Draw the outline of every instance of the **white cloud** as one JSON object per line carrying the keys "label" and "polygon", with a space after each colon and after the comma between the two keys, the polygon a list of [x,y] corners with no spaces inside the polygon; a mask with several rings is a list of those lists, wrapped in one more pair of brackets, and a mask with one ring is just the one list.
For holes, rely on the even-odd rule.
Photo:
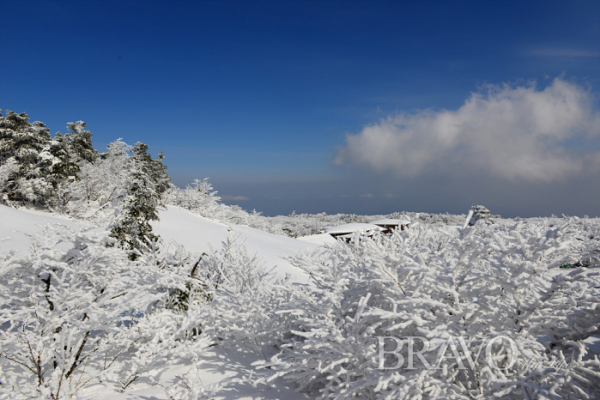
{"label": "white cloud", "polygon": [[360,197],[363,198],[371,198],[375,197],[372,195],[374,194],[368,193],[364,194],[361,194]]}
{"label": "white cloud", "polygon": [[456,111],[443,110],[439,111],[426,110],[411,114],[403,113],[389,117],[366,127],[356,135],[346,134],[346,145],[338,150],[336,165],[349,162],[359,166],[367,166],[379,171],[391,171],[400,176],[415,176],[430,172],[440,172],[463,175],[474,172],[503,178],[548,181],[559,179],[579,173],[586,167],[598,168],[600,164],[600,149],[588,149],[585,155],[569,149],[564,142],[570,140],[593,140],[600,137],[600,114],[592,110],[592,95],[587,91],[560,78],[555,78],[551,85],[542,90],[537,90],[534,83],[528,86],[490,85],[475,93]]}

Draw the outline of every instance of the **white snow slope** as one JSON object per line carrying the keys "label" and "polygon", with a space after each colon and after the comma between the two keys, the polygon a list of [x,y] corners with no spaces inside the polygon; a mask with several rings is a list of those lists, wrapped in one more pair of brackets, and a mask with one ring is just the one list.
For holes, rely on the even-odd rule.
{"label": "white snow slope", "polygon": [[[159,212],[160,220],[152,223],[154,232],[161,236],[165,244],[175,243],[184,246],[188,252],[196,253],[209,252],[211,248],[218,250],[224,240],[230,235],[234,235],[239,243],[244,243],[249,254],[256,255],[263,260],[267,267],[272,268],[281,275],[290,274],[293,281],[301,283],[308,283],[308,275],[294,266],[285,258],[318,246],[317,244],[268,233],[244,226],[228,225],[193,214],[186,210],[175,206],[169,206]],[[23,254],[28,252],[31,244],[29,236],[36,234],[47,224],[59,224],[74,229],[93,226],[84,222],[67,218],[63,216],[46,212],[26,209],[16,209],[0,205],[0,252],[15,250]]]}
{"label": "white snow slope", "polygon": [[85,227],[94,227],[84,222],[70,219],[63,216],[42,211],[23,209],[14,209],[0,204],[0,252],[6,252],[12,250],[16,251],[20,254],[24,255],[29,252],[31,244],[30,237],[39,232],[45,225],[52,224],[58,224],[63,225],[71,229],[79,229]]}
{"label": "white snow slope", "polygon": [[232,225],[227,225],[193,214],[182,208],[175,206],[168,206],[166,210],[159,211],[160,220],[152,223],[153,231],[161,236],[165,244],[174,243],[184,246],[187,251],[195,253],[209,252],[211,246],[215,251],[230,234],[234,235],[239,243],[244,243],[249,255],[256,255],[263,260],[267,267],[274,268],[276,272],[282,275],[289,274],[294,282],[308,283],[308,275],[285,259],[285,258],[319,245],[283,236],[268,233],[244,226]]}

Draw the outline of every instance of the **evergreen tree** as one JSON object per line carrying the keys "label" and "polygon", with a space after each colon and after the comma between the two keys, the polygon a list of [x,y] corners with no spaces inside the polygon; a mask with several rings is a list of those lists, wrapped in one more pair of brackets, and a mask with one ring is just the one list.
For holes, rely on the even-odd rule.
{"label": "evergreen tree", "polygon": [[68,134],[63,135],[59,132],[56,133],[54,140],[51,141],[48,150],[53,156],[55,160],[49,171],[47,179],[52,185],[53,189],[53,195],[49,206],[56,208],[62,212],[66,212],[66,207],[73,197],[75,189],[74,182],[80,180],[83,167],[92,163],[99,158],[99,153],[92,147],[91,132],[85,129],[86,123],[81,121],[67,123]]}
{"label": "evergreen tree", "polygon": [[80,121],[75,122],[71,122],[66,125],[70,133],[65,134],[63,138],[66,141],[67,149],[71,157],[78,163],[82,161],[89,162],[93,162],[98,159],[99,154],[92,146],[92,135],[91,131],[83,129],[86,127],[86,122]]}
{"label": "evergreen tree", "polygon": [[169,189],[170,177],[166,172],[167,167],[162,162],[164,155],[161,151],[155,160],[152,159],[151,155],[147,153],[148,145],[141,142],[137,142],[132,149],[132,156],[135,162],[143,173],[151,180],[159,197]]}
{"label": "evergreen tree", "polygon": [[44,204],[52,190],[52,185],[45,180],[45,176],[57,161],[49,150],[52,139],[48,129],[43,123],[38,121],[31,123],[27,114],[23,113],[18,114],[8,109],[6,118],[0,112],[0,165],[10,165],[10,173],[6,174],[5,179],[0,184],[0,191],[3,201],[10,203],[16,202],[38,204]]}
{"label": "evergreen tree", "polygon": [[2,170],[0,174],[0,192],[5,203],[12,204],[33,204],[63,210],[72,197],[72,183],[76,180],[83,164],[92,162],[98,158],[98,152],[92,148],[91,131],[84,130],[85,122],[80,121],[66,125],[70,133],[63,135],[58,131],[53,139],[43,122],[30,122],[27,113],[17,114],[7,109],[7,117],[0,116],[0,163]]}
{"label": "evergreen tree", "polygon": [[122,248],[133,251],[129,255],[131,259],[136,259],[137,255],[134,251],[142,251],[159,237],[152,232],[150,221],[159,220],[157,208],[161,203],[160,195],[168,188],[169,178],[161,161],[163,157],[160,155],[155,161],[147,152],[148,146],[138,141],[132,150],[130,178],[127,183],[125,197],[122,202],[121,210],[111,231],[111,236],[116,238]]}
{"label": "evergreen tree", "polygon": [[79,171],[79,167],[69,155],[63,137],[58,132],[54,139],[50,140],[43,152],[44,157],[40,163],[44,170],[43,179],[47,186],[49,191],[44,199],[44,205],[54,209],[64,210],[66,205],[72,199],[71,186],[74,181]]}

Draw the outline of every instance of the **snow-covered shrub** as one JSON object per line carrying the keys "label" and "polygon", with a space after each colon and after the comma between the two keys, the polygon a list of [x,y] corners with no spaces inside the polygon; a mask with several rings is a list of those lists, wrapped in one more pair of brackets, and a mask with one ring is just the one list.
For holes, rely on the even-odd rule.
{"label": "snow-covered shrub", "polygon": [[13,398],[67,398],[74,395],[84,387],[99,380],[114,382],[123,389],[140,375],[161,354],[188,354],[190,349],[177,353],[179,346],[186,338],[183,318],[165,307],[170,302],[169,289],[185,288],[184,282],[173,266],[182,263],[179,256],[166,257],[158,253],[156,245],[139,262],[131,262],[125,251],[108,246],[115,240],[107,236],[107,232],[71,231],[66,228],[49,226],[36,238],[30,255],[20,258],[11,253],[0,257],[0,365],[10,380],[3,379],[0,390]]}
{"label": "snow-covered shrub", "polygon": [[292,336],[277,355],[261,366],[269,366],[272,372],[266,382],[282,377],[315,394],[321,398],[419,399],[505,398],[593,398],[600,390],[600,361],[588,355],[583,341],[599,329],[600,278],[597,271],[581,268],[563,275],[558,268],[565,260],[579,256],[584,249],[573,234],[583,229],[575,219],[556,227],[548,227],[545,223],[527,224],[478,225],[458,233],[422,226],[375,240],[358,237],[350,244],[337,244],[327,252],[298,257],[296,264],[311,274],[315,286],[297,292],[291,301],[276,313],[296,316],[290,323]]}
{"label": "snow-covered shrub", "polygon": [[281,288],[286,286],[286,279],[276,277],[272,271],[266,269],[256,256],[248,255],[243,243],[239,243],[233,236],[224,242],[219,250],[203,256],[192,278],[201,283],[202,291],[190,297],[188,313],[203,321],[202,331],[205,336],[210,337],[223,346],[245,346],[255,351],[263,357],[272,352],[274,346],[280,343],[285,332],[285,317],[277,316],[276,311],[280,304],[288,300],[287,292]]}
{"label": "snow-covered shrub", "polygon": [[575,236],[584,250],[582,251],[579,260],[572,260],[571,264],[576,267],[600,268],[600,249],[598,245],[600,242],[600,230],[597,224],[597,219],[582,218],[577,220],[581,229],[574,233]]}
{"label": "snow-covered shrub", "polygon": [[248,218],[248,213],[237,206],[229,206],[220,202],[220,198],[217,194],[218,192],[214,190],[212,184],[208,182],[208,177],[202,180],[196,179],[191,185],[187,185],[184,189],[175,186],[171,186],[165,197],[165,203],[171,205],[179,206],[204,217],[213,219],[227,224],[229,223],[242,224]]}
{"label": "snow-covered shrub", "polygon": [[465,219],[465,215],[458,215],[446,213],[444,214],[440,214],[426,213],[420,212],[422,213],[394,213],[388,218],[401,218],[394,215],[403,215],[409,217],[409,220],[416,221],[423,224],[440,227],[445,226],[462,226]]}
{"label": "snow-covered shrub", "polygon": [[54,228],[48,228],[34,245],[33,254],[21,259],[11,256],[3,258],[0,284],[2,289],[0,322],[4,328],[0,332],[1,358],[32,376],[21,375],[17,387],[11,389],[32,396],[37,395],[56,398],[74,393],[91,378],[86,375],[82,380],[81,371],[98,373],[102,369],[110,370],[110,365],[87,365],[94,352],[107,353],[111,358],[128,347],[125,332],[138,311],[134,308],[135,300],[140,297],[139,272],[131,268],[123,252],[107,248],[106,237],[82,232],[60,231]]}
{"label": "snow-covered shrub", "polygon": [[[199,297],[203,288],[190,277],[191,273],[198,264],[199,255],[187,253],[181,245],[173,251],[170,246],[159,246],[159,242],[155,241],[139,255],[136,263],[154,271],[154,284],[145,288],[146,295],[153,299],[144,312],[136,322],[135,335],[131,337],[131,349],[127,358],[123,359],[118,386],[122,391],[142,376],[154,379],[153,369],[158,376],[162,372],[155,369],[160,365],[165,366],[185,360],[192,363],[197,361],[202,351],[213,343],[209,336],[200,336],[201,328],[204,324],[201,316],[188,312],[188,306],[191,296],[190,292]],[[182,299],[182,293],[187,294]]]}
{"label": "snow-covered shrub", "polygon": [[182,207],[193,212],[206,217],[212,213],[218,205],[220,198],[217,194],[218,192],[214,190],[212,185],[208,182],[208,178],[202,179],[204,180],[195,179],[192,184],[183,189],[173,186],[170,189],[167,193],[165,199],[166,203]]}
{"label": "snow-covered shrub", "polygon": [[133,148],[119,139],[107,146],[107,152],[93,162],[82,162],[78,176],[78,180],[72,184],[73,198],[67,209],[67,213],[72,216],[105,225],[114,213],[115,208],[126,195],[132,172],[131,152]]}
{"label": "snow-covered shrub", "polygon": [[289,326],[289,316],[276,314],[281,304],[289,301],[290,297],[285,280],[279,279],[266,269],[256,257],[248,254],[243,243],[238,243],[235,237],[229,237],[220,248],[201,255],[187,253],[181,246],[173,251],[155,248],[146,250],[137,261],[145,265],[156,265],[181,279],[171,279],[168,285],[169,298],[161,303],[155,303],[149,316],[138,321],[136,329],[142,339],[133,357],[124,362],[128,364],[129,377],[123,380],[123,387],[166,360],[177,362],[184,360],[190,367],[188,372],[175,378],[174,386],[164,388],[170,399],[209,399],[220,389],[220,385],[204,385],[195,364],[202,361],[202,351],[212,344],[227,348],[243,347],[244,351],[250,350],[265,359],[275,353],[277,345],[281,344]]}

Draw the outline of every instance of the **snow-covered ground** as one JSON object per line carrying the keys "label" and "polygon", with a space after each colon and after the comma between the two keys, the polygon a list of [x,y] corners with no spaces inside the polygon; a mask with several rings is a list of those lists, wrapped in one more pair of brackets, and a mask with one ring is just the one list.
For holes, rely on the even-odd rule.
{"label": "snow-covered ground", "polygon": [[67,217],[47,212],[28,209],[15,209],[0,204],[0,252],[4,252],[12,250],[16,251],[20,254],[27,253],[30,249],[31,245],[30,236],[39,232],[45,225],[52,224],[60,224],[72,229],[78,229],[86,227],[94,228],[93,226],[81,221],[73,220]]}
{"label": "snow-covered ground", "polygon": [[[268,387],[256,383],[256,369],[252,364],[263,359],[259,355],[240,346],[233,348],[208,347],[204,352],[200,361],[194,364],[181,358],[170,364],[167,359],[152,366],[152,370],[131,384],[124,393],[118,392],[107,384],[97,383],[82,390],[80,394],[94,399],[105,400],[169,400],[168,390],[181,385],[184,380],[192,379],[202,385],[201,393],[194,399],[256,399],[310,399],[307,395],[296,392],[279,378],[273,385]],[[231,236],[235,237],[238,243],[244,243],[249,254],[255,255],[279,275],[290,275],[293,281],[302,284],[309,283],[309,274],[290,263],[289,258],[337,242],[328,234],[312,235],[296,239],[268,233],[245,226],[226,224],[202,217],[175,205],[160,210],[160,220],[153,223],[154,232],[160,235],[164,243],[184,246],[187,251],[193,253],[211,253],[221,247],[221,243]],[[85,222],[46,212],[27,209],[15,209],[0,205],[0,253],[13,250],[25,256],[31,249],[31,238],[49,224],[60,224],[72,229],[87,228],[100,231],[104,227],[96,227]],[[590,356],[600,354],[600,336],[594,335],[584,341]],[[442,229],[451,237],[460,236],[461,227],[449,226]],[[551,273],[570,274],[572,270],[555,268]],[[544,221],[550,226],[557,222]],[[149,380],[148,376],[154,376],[154,381]],[[0,390],[0,399],[12,397],[3,397]]]}
{"label": "snow-covered ground", "polygon": [[319,245],[279,235],[275,235],[245,226],[228,225],[197,215],[177,206],[168,206],[166,210],[160,210],[160,221],[152,222],[153,230],[161,236],[165,244],[172,243],[183,245],[188,251],[196,253],[208,252],[211,248],[218,249],[221,243],[230,235],[236,237],[238,242],[243,242],[249,254],[260,257],[268,268],[274,268],[277,273],[283,276],[289,274],[294,281],[301,283],[308,283],[308,276],[305,272],[293,266],[286,258]]}
{"label": "snow-covered ground", "polygon": [[299,240],[315,244],[323,245],[326,244],[334,244],[338,241],[329,234],[325,233],[311,235],[299,237],[298,240]]}
{"label": "snow-covered ground", "polygon": [[[160,220],[152,223],[154,231],[160,235],[165,244],[174,244],[183,245],[187,251],[194,253],[208,252],[211,248],[218,249],[223,241],[230,235],[236,237],[238,242],[244,243],[249,254],[258,256],[270,268],[275,268],[276,272],[282,275],[289,274],[294,282],[307,283],[309,277],[306,273],[292,265],[286,258],[319,245],[308,240],[298,240],[283,236],[268,233],[244,226],[227,225],[194,214],[177,206],[169,206],[159,212]],[[0,252],[15,250],[21,253],[29,251],[31,244],[29,236],[38,233],[46,224],[60,224],[72,229],[77,229],[87,227],[98,229],[89,224],[63,216],[42,211],[27,209],[16,209],[0,205]]]}
{"label": "snow-covered ground", "polygon": [[259,359],[252,352],[245,352],[240,349],[224,349],[212,348],[203,353],[203,360],[195,366],[191,366],[184,363],[172,365],[165,364],[160,379],[157,383],[153,383],[146,379],[141,379],[130,386],[125,393],[121,393],[109,390],[99,384],[89,389],[86,394],[97,400],[168,400],[166,391],[169,387],[180,382],[191,371],[193,375],[197,376],[205,391],[200,399],[229,400],[303,400],[312,398],[304,394],[296,392],[281,382],[269,387],[257,386],[253,383],[254,367],[250,365]]}

